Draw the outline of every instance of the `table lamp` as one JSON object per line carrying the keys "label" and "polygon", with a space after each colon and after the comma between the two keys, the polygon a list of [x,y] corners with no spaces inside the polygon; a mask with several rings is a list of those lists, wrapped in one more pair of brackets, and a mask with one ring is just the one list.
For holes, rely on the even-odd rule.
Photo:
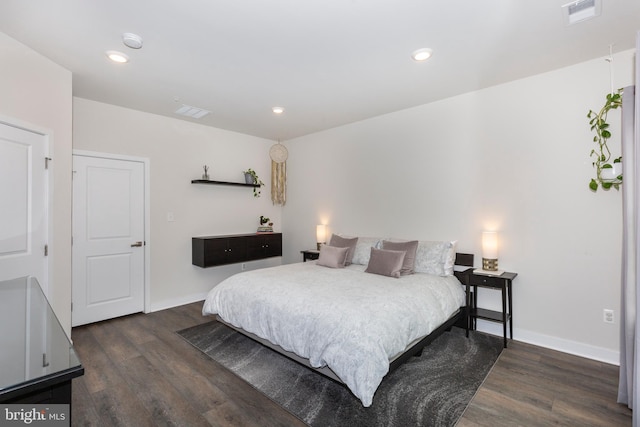
{"label": "table lamp", "polygon": [[482,234],[482,269],[476,269],[474,273],[490,275],[500,275],[504,272],[498,269],[498,243],[497,232],[493,231],[484,231]]}
{"label": "table lamp", "polygon": [[317,225],[316,230],[317,251],[318,250],[320,250],[321,246],[322,245],[326,243],[326,225]]}

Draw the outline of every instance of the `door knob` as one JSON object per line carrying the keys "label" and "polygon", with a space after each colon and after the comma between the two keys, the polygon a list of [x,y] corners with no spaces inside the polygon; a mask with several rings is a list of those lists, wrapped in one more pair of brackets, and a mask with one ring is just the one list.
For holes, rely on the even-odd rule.
{"label": "door knob", "polygon": [[139,247],[143,246],[143,242],[141,241],[137,241],[139,242],[136,242],[132,244],[131,243],[131,247]]}

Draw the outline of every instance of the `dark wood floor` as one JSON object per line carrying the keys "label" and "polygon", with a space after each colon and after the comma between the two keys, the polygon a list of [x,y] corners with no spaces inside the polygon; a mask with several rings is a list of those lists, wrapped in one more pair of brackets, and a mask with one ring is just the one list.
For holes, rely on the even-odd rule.
{"label": "dark wood floor", "polygon": [[458,427],[481,426],[491,427],[502,426],[632,426],[631,411],[625,406],[616,403],[619,367],[515,341],[509,343],[509,348],[504,350],[497,362],[458,423]]}
{"label": "dark wood floor", "polygon": [[[174,331],[211,320],[201,316],[201,302],[144,315],[138,314],[75,328],[71,331],[74,345],[85,368],[85,375],[73,380],[72,425],[81,426],[305,426],[302,422],[181,339]],[[458,424],[462,426],[631,426],[631,411],[615,402],[617,385],[617,367],[513,341],[504,352]]]}

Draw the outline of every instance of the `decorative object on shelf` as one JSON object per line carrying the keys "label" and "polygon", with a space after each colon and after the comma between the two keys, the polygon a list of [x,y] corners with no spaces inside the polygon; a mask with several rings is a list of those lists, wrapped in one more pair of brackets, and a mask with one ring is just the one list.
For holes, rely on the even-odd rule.
{"label": "decorative object on shelf", "polygon": [[209,180],[209,176],[208,172],[209,168],[207,165],[204,165],[203,168],[204,172],[202,176],[202,179],[205,180]]}
{"label": "decorative object on shelf", "polygon": [[257,174],[253,169],[250,168],[243,172],[245,176],[245,182],[248,184],[254,184],[259,186],[253,188],[254,197],[260,197],[261,191],[260,189],[264,184],[259,178]]}
{"label": "decorative object on shelf", "polygon": [[270,219],[261,215],[259,221],[260,225],[257,230],[258,233],[268,233],[273,232],[273,222],[270,222]]}
{"label": "decorative object on shelf", "polygon": [[609,111],[621,107],[622,103],[622,88],[618,90],[607,95],[605,105],[597,112],[590,110],[587,116],[590,120],[591,129],[595,134],[592,141],[598,144],[596,148],[592,149],[590,155],[594,160],[592,164],[596,169],[596,178],[591,180],[588,187],[593,191],[597,190],[600,184],[604,190],[613,187],[618,189],[622,181],[622,157],[617,157],[610,163],[611,153],[607,143],[611,135],[607,121],[607,116]]}
{"label": "decorative object on shelf", "polygon": [[272,161],[271,178],[271,198],[274,205],[279,205],[284,206],[286,202],[286,161],[288,157],[288,151],[285,146],[279,142],[271,147],[269,153]]}
{"label": "decorative object on shelf", "polygon": [[326,225],[322,224],[316,226],[316,232],[317,250],[319,251],[322,245],[326,244]]}
{"label": "decorative object on shelf", "polygon": [[477,269],[473,272],[477,274],[494,275],[499,276],[504,272],[498,269],[498,243],[497,232],[493,231],[484,231],[482,234],[482,269]]}

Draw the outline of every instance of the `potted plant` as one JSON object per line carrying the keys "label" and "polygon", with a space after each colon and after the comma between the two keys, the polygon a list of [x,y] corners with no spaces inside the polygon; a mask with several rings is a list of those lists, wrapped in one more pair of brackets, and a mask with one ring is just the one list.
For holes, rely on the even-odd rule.
{"label": "potted plant", "polygon": [[258,187],[254,187],[253,190],[254,197],[260,197],[261,192],[260,187],[264,185],[264,184],[259,178],[257,174],[253,169],[250,168],[245,171],[243,171],[243,172],[245,176],[245,182],[248,184],[254,184],[258,185]]}
{"label": "potted plant", "polygon": [[611,154],[607,142],[611,135],[607,121],[607,116],[609,111],[621,107],[622,103],[622,89],[618,89],[616,92],[607,94],[606,101],[604,105],[599,112],[590,110],[587,116],[590,120],[591,130],[596,133],[592,140],[597,144],[596,148],[592,149],[590,156],[595,159],[592,164],[596,169],[596,178],[590,180],[589,186],[592,191],[596,191],[600,184],[604,190],[613,187],[617,189],[622,182],[622,158],[619,157],[610,162]]}
{"label": "potted plant", "polygon": [[271,222],[269,218],[262,215],[261,215],[259,219],[259,224],[260,224],[257,231],[260,233],[263,232],[273,232],[273,222]]}

